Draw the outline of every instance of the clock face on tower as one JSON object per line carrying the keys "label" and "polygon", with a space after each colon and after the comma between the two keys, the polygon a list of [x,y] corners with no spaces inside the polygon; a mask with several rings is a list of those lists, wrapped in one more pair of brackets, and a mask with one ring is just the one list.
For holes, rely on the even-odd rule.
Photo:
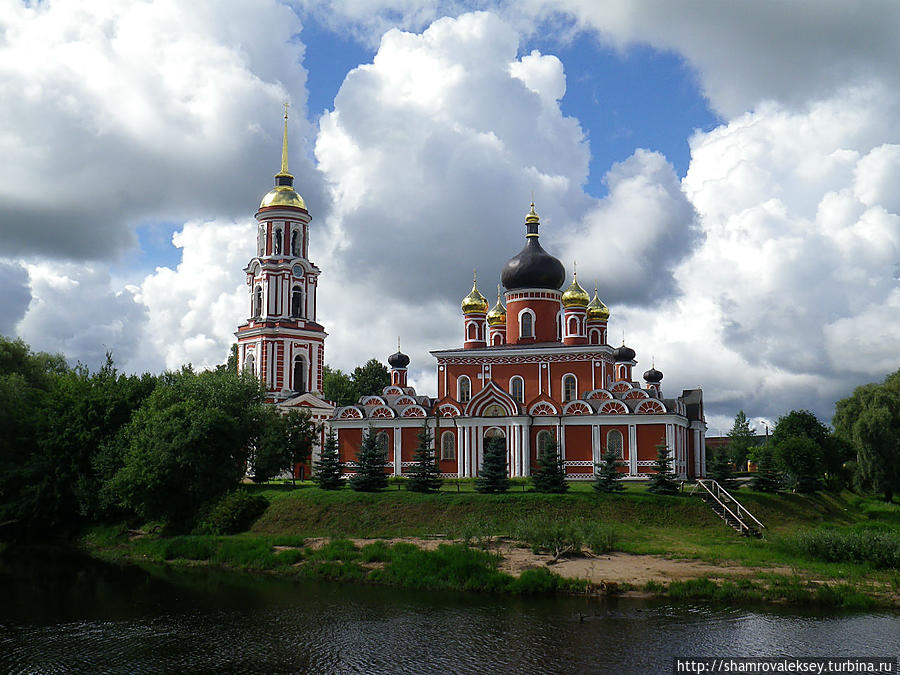
{"label": "clock face on tower", "polygon": [[292,269],[292,272],[294,276],[298,277],[302,277],[303,275],[303,268],[299,265],[294,265]]}

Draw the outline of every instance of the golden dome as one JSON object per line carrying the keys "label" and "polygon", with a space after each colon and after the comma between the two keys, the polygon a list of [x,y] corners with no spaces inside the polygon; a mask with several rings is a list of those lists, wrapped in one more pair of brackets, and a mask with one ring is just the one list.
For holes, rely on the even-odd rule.
{"label": "golden dome", "polygon": [[562,295],[562,305],[567,308],[572,307],[587,307],[590,299],[590,295],[577,283],[577,272],[573,272],[573,282],[566,291]]}
{"label": "golden dome", "polygon": [[594,296],[587,308],[587,321],[607,321],[610,315],[610,312],[607,306],[599,299],[597,289],[595,285],[595,291]]}
{"label": "golden dome", "polygon": [[279,173],[275,175],[275,187],[264,196],[260,204],[260,209],[268,207],[293,207],[307,210],[304,200],[293,188],[293,178],[288,169],[288,159],[287,112],[288,104],[285,102],[284,124],[281,169]]}
{"label": "golden dome", "polygon": [[481,295],[477,288],[477,279],[473,277],[473,287],[471,292],[462,300],[461,307],[464,314],[479,313],[484,313],[487,311],[488,303],[485,297]]}
{"label": "golden dome", "polygon": [[494,326],[504,325],[506,322],[507,312],[501,301],[501,294],[500,287],[498,284],[498,295],[496,304],[488,313],[486,318],[489,325]]}
{"label": "golden dome", "polygon": [[283,206],[300,208],[306,210],[306,206],[302,197],[289,185],[277,185],[264,196],[260,204],[260,208]]}

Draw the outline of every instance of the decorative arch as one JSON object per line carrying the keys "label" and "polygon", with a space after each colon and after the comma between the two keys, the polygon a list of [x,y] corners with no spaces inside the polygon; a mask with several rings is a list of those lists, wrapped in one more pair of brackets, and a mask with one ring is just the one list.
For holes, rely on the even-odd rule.
{"label": "decorative arch", "polygon": [[402,409],[400,413],[400,417],[405,418],[424,418],[426,414],[425,410],[421,406],[414,404],[415,405],[410,405]]}
{"label": "decorative arch", "polygon": [[394,401],[392,405],[399,406],[417,405],[417,401],[410,396],[404,394]]}
{"label": "decorative arch", "polygon": [[580,331],[579,330],[579,322],[577,317],[571,316],[567,321],[567,334],[570,336],[578,335]]}
{"label": "decorative arch", "polygon": [[604,389],[595,389],[585,395],[585,400],[610,400],[614,398],[614,397],[608,390]]}
{"label": "decorative arch", "polygon": [[439,406],[437,410],[440,416],[445,417],[457,417],[461,414],[461,410],[454,404],[450,403],[446,403]]}
{"label": "decorative arch", "polygon": [[535,321],[536,317],[534,311],[529,308],[523,308],[518,315],[519,337],[527,338],[531,338],[535,337]]}
{"label": "decorative arch", "polygon": [[660,414],[665,413],[664,406],[658,401],[651,399],[640,402],[636,409],[636,413],[641,414]]}
{"label": "decorative arch", "polygon": [[499,346],[503,344],[503,336],[499,332],[495,332],[491,339],[491,346]]}
{"label": "decorative arch", "polygon": [[469,322],[467,325],[467,341],[474,341],[478,339],[478,325],[474,322]]}
{"label": "decorative arch", "polygon": [[609,387],[609,391],[616,393],[620,393],[632,390],[633,386],[630,382],[620,381]]}
{"label": "decorative arch", "polygon": [[589,343],[593,345],[602,344],[601,339],[601,333],[600,329],[596,328],[589,329]]}
{"label": "decorative arch", "polygon": [[599,414],[628,414],[628,409],[623,402],[616,400],[611,400],[609,401],[605,401],[600,407],[598,411]]}
{"label": "decorative arch", "polygon": [[500,427],[493,426],[485,430],[484,434],[484,438],[501,438],[506,439],[506,434],[505,430]]}
{"label": "decorative arch", "polygon": [[529,414],[533,416],[555,416],[559,415],[558,409],[551,403],[547,401],[541,401],[534,404],[529,411]]}
{"label": "decorative arch", "polygon": [[375,395],[362,396],[359,402],[363,406],[380,405],[387,405],[386,401],[382,397]]}
{"label": "decorative arch", "polygon": [[563,415],[589,415],[593,414],[593,411],[589,405],[583,401],[571,401],[564,406],[563,411]]}
{"label": "decorative arch", "polygon": [[340,419],[363,419],[364,416],[362,411],[355,406],[348,406],[342,409],[341,409],[337,416],[339,420]]}
{"label": "decorative arch", "polygon": [[646,399],[650,397],[646,392],[640,389],[632,389],[623,396],[623,399],[628,400]]}
{"label": "decorative arch", "polygon": [[392,418],[396,417],[394,411],[390,408],[386,406],[377,407],[369,413],[369,417],[374,419],[385,418]]}
{"label": "decorative arch", "polygon": [[[485,416],[489,411],[491,416],[514,416],[519,414],[518,406],[512,398],[492,381],[489,381],[487,385],[475,396],[471,400],[465,408],[464,412],[465,416]],[[502,410],[502,415],[496,414]],[[491,408],[495,405],[499,408]]]}
{"label": "decorative arch", "polygon": [[383,396],[390,396],[395,395],[400,396],[404,394],[404,391],[400,387],[396,386],[387,386],[383,391]]}

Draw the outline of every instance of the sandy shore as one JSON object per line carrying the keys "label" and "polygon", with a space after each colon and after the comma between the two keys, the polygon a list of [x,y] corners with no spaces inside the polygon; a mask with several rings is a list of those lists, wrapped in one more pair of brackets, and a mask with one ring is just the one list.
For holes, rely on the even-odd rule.
{"label": "sandy shore", "polygon": [[[792,574],[790,567],[770,567],[762,568],[724,564],[713,564],[695,560],[672,559],[661,556],[614,553],[598,556],[587,554],[580,556],[561,559],[553,564],[551,554],[535,554],[529,549],[503,541],[492,544],[490,550],[499,552],[502,556],[501,571],[517,576],[526,570],[544,566],[563,577],[585,579],[596,585],[615,584],[630,584],[640,587],[650,581],[666,583],[677,580],[700,578],[720,579],[725,577],[742,576],[753,577],[765,572],[786,575]],[[390,544],[401,542],[410,543],[431,551],[447,540],[413,538],[391,538],[382,540]],[[307,540],[306,545],[316,550],[327,542],[328,538],[312,538]],[[350,539],[354,544],[361,547],[374,541],[369,539]]]}

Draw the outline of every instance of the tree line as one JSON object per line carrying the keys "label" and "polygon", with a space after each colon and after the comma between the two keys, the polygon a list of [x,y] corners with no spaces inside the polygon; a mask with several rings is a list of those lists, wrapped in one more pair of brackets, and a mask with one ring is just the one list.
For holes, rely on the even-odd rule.
{"label": "tree line", "polygon": [[879,492],[888,503],[900,489],[900,369],[880,382],[857,387],[851,395],[836,402],[832,430],[808,410],[793,410],[779,418],[770,437],[762,444],[752,430],[744,412],[739,410],[729,434],[728,447],[709,456],[709,474],[729,490],[738,487],[732,469],[744,467],[748,459],[758,465],[750,484],[754,489],[771,492],[784,488],[809,493],[821,489],[837,490],[851,488],[859,492]]}

